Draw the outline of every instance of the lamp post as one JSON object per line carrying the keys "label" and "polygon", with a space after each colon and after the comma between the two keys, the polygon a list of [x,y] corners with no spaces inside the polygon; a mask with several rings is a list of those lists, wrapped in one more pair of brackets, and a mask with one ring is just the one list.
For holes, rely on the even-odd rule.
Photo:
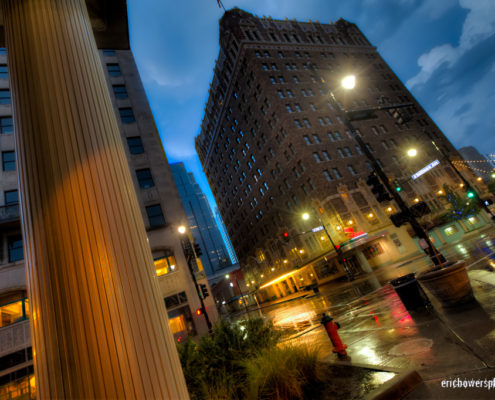
{"label": "lamp post", "polygon": [[182,225],[178,227],[178,231],[181,235],[181,242],[184,253],[186,257],[187,264],[197,293],[200,301],[201,309],[205,319],[209,333],[212,329],[212,325],[206,310],[200,288],[197,282],[196,276],[194,272],[193,263],[193,259],[196,260],[196,254],[194,248],[191,244],[189,237],[185,234],[187,229]]}
{"label": "lamp post", "polygon": [[[237,279],[234,274],[233,279],[236,284],[238,289],[241,296],[242,304],[243,302],[246,312],[246,314],[249,320],[249,313],[248,306],[244,298],[244,294],[243,291],[242,291]],[[226,273],[225,277],[227,280],[230,279],[230,275]],[[233,287],[233,283],[231,281],[230,283],[231,287]]]}
{"label": "lamp post", "polygon": [[[423,249],[435,264],[439,265],[446,261],[442,254],[438,251],[432,243],[427,233],[419,223],[409,209],[407,205],[397,191],[393,189],[387,176],[366,144],[361,137],[356,131],[347,112],[340,106],[331,90],[330,91],[330,101],[339,114],[346,127],[351,133],[363,152],[370,162],[376,174],[400,209],[407,217],[410,224],[418,238],[423,239],[424,243]],[[397,104],[389,106],[384,106],[362,110],[358,110],[362,120],[362,115],[369,114],[375,111],[398,108]],[[342,80],[343,87],[350,90],[354,88],[356,80],[352,74]]]}
{"label": "lamp post", "polygon": [[[342,266],[349,280],[350,281],[354,280],[354,276],[348,268],[344,259],[342,251],[340,247],[336,246],[329,233],[325,225],[319,216],[317,216],[318,220],[318,221],[323,228],[324,231],[335,251],[337,255],[337,259],[338,261]],[[309,213],[306,212],[302,214],[302,219],[305,220],[309,220],[310,216]]]}

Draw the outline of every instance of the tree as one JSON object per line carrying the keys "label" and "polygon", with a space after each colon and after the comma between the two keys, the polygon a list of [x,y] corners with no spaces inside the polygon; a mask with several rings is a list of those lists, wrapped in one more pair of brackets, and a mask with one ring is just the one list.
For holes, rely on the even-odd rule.
{"label": "tree", "polygon": [[475,215],[479,213],[480,207],[476,199],[470,199],[464,194],[460,194],[447,185],[443,185],[445,195],[440,197],[444,199],[449,203],[450,207],[446,213],[441,216],[448,222],[457,221],[463,219],[468,218]]}

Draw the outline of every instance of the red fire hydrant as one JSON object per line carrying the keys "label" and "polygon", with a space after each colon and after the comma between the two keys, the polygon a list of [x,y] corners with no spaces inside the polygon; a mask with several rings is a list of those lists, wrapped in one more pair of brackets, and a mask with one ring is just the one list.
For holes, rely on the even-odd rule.
{"label": "red fire hydrant", "polygon": [[340,327],[339,323],[333,322],[333,318],[328,315],[323,313],[321,322],[324,326],[331,341],[334,347],[332,350],[335,353],[337,353],[342,356],[348,355],[347,354],[346,350],[347,346],[342,341],[337,331]]}

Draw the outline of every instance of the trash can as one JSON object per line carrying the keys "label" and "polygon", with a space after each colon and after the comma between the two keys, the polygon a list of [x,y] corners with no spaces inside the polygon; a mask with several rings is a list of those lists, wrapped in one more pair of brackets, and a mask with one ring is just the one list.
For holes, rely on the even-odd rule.
{"label": "trash can", "polygon": [[414,273],[411,273],[393,280],[390,282],[399,297],[407,310],[415,310],[420,308],[424,308],[430,305],[430,302],[427,296],[417,281]]}

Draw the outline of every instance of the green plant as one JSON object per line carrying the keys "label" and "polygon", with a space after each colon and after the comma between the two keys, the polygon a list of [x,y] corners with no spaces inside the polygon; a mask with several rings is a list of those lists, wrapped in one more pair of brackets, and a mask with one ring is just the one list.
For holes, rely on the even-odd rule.
{"label": "green plant", "polygon": [[198,344],[188,341],[179,345],[179,355],[190,394],[192,399],[233,399],[242,398],[245,391],[246,375],[246,370],[243,364],[246,360],[255,356],[265,349],[275,346],[280,336],[271,323],[267,323],[261,319],[253,319],[233,324],[221,320],[213,329],[212,334],[202,337]]}
{"label": "green plant", "polygon": [[247,374],[247,389],[246,394],[248,399],[256,400],[261,399],[289,400],[294,399],[314,398],[316,395],[321,382],[318,372],[318,349],[299,346],[297,347],[291,346],[267,348],[257,356],[246,361],[245,366]]}

